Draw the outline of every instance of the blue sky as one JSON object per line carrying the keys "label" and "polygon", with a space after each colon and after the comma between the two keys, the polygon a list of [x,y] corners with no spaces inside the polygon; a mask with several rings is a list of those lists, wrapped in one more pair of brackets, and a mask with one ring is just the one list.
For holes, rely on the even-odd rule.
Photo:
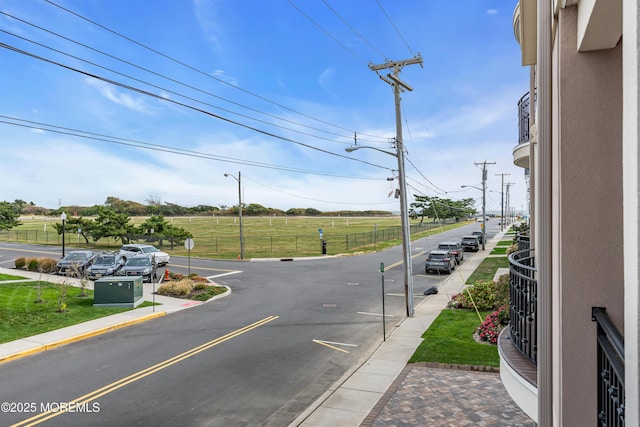
{"label": "blue sky", "polygon": [[520,65],[519,47],[513,35],[512,17],[517,0],[401,0],[153,0],[3,0],[0,4],[0,63],[4,72],[0,84],[0,134],[2,142],[0,200],[22,199],[44,207],[103,204],[108,196],[145,203],[150,199],[187,206],[202,204],[229,206],[238,204],[238,182],[223,174],[242,175],[243,201],[281,209],[311,207],[325,211],[373,209],[399,211],[399,201],[392,197],[397,159],[371,148],[345,153],[356,137],[359,145],[394,151],[389,143],[396,135],[393,90],[367,66],[422,56],[423,66],[407,65],[399,75],[414,91],[402,93],[402,119],[409,193],[455,199],[472,197],[482,200],[480,191],[460,185],[481,185],[481,168],[474,163],[496,162],[488,167],[487,210],[500,210],[501,176],[511,183],[511,207],[526,209],[524,170],[513,165],[512,150],[517,143],[517,102],[528,89],[528,69]]}

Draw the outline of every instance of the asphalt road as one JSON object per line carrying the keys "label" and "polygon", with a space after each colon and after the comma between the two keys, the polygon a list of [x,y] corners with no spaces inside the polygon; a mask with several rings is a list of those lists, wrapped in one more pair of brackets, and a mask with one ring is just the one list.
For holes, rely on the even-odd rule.
{"label": "asphalt road", "polygon": [[[406,315],[401,250],[399,246],[368,255],[284,262],[219,261],[172,256],[171,271],[186,273],[189,263],[191,271],[232,287],[230,296],[142,324],[79,342],[1,365],[0,403],[22,404],[20,412],[0,412],[0,425],[10,425],[31,419],[47,409],[54,409],[50,418],[34,418],[35,423],[57,426],[113,425],[252,426],[284,426],[290,423],[346,372],[360,363],[382,339],[382,275],[378,269],[381,261],[387,266],[398,265],[384,272],[386,334]],[[443,241],[459,241],[461,236],[479,228],[477,223],[413,242],[415,300],[417,305],[424,289],[437,284],[443,277],[436,274],[424,275],[424,253]],[[11,267],[12,260],[25,252],[55,254],[55,248],[0,243],[0,265]],[[91,402],[64,413],[55,412],[55,408],[78,399]]]}

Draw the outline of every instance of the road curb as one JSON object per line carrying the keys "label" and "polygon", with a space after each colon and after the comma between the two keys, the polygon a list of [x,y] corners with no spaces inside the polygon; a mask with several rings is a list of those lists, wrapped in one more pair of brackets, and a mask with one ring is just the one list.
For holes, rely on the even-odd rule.
{"label": "road curb", "polygon": [[134,319],[122,322],[112,325],[100,328],[84,333],[78,334],[73,336],[25,350],[3,356],[0,356],[0,363],[18,359],[49,350],[68,344],[121,329],[130,326],[164,316],[168,313],[164,311],[161,311],[150,314]]}

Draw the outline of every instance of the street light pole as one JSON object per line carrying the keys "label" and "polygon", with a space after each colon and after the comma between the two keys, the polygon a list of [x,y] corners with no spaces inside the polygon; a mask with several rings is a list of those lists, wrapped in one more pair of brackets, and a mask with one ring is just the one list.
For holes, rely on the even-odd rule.
{"label": "street light pole", "polygon": [[506,174],[502,173],[504,174],[494,174],[497,176],[501,176],[501,231],[505,230],[504,229],[505,218],[504,199],[504,176],[510,175],[511,174]]}
{"label": "street light pole", "polygon": [[240,259],[244,259],[244,252],[243,231],[242,208],[242,204],[241,181],[241,173],[239,170],[237,178],[233,175],[226,173],[223,175],[226,177],[231,177],[238,182],[238,194],[239,202],[238,206],[239,210],[239,227],[240,249]]}
{"label": "street light pole", "polygon": [[65,256],[65,224],[67,217],[66,213],[64,212],[63,211],[61,215],[62,225],[62,258],[66,257]]}
{"label": "street light pole", "polygon": [[362,148],[366,148],[376,150],[392,156],[397,157],[398,161],[401,222],[402,233],[403,253],[405,293],[406,316],[411,317],[414,315],[413,287],[413,279],[411,253],[411,245],[408,212],[406,201],[406,184],[404,164],[404,157],[401,144],[396,140],[396,154],[391,152],[368,146],[356,146],[344,148],[346,152],[352,152]]}

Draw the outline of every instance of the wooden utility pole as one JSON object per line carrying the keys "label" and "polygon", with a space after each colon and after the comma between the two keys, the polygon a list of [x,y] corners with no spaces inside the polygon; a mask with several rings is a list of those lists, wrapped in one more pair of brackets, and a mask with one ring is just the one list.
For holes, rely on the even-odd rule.
{"label": "wooden utility pole", "polygon": [[497,176],[501,176],[501,227],[501,231],[505,230],[504,229],[505,214],[504,203],[504,176],[507,176],[511,174],[506,174],[502,173],[504,174],[494,174]]}
{"label": "wooden utility pole", "polygon": [[[403,146],[401,112],[400,101],[401,103],[400,92],[409,91],[413,90],[410,86],[400,80],[399,75],[403,67],[407,65],[419,64],[423,64],[422,58],[419,54],[413,58],[397,61],[388,61],[382,64],[375,65],[370,63],[369,68],[377,73],[379,77],[393,88],[394,94],[396,118],[396,136],[395,140],[396,156],[398,160],[400,203],[401,217],[403,237],[403,251],[404,273],[406,308],[406,313],[408,317],[413,317],[414,312],[413,295],[413,282],[411,252],[411,242],[409,225],[404,162],[404,150]],[[387,69],[393,71],[385,76],[379,74],[378,72]]]}
{"label": "wooden utility pole", "polygon": [[486,167],[490,164],[497,164],[494,162],[489,162],[485,161],[481,163],[474,163],[476,166],[481,165],[483,166],[482,173],[482,183],[483,205],[482,207],[483,211],[482,234],[482,250],[485,251],[486,233],[486,187],[487,171]]}

